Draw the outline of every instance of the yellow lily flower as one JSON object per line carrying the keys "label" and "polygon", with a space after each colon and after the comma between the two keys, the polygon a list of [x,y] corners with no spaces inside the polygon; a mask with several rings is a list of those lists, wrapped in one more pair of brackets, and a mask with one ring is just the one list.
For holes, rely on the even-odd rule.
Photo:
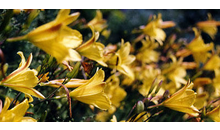
{"label": "yellow lily flower", "polygon": [[201,30],[205,32],[213,39],[214,39],[216,34],[218,31],[217,26],[219,26],[220,24],[220,22],[212,20],[208,20],[210,21],[206,21],[198,22],[197,25]]}
{"label": "yellow lily flower", "polygon": [[62,9],[64,10],[60,10],[55,20],[41,26],[30,32],[24,36],[19,37],[15,38],[10,38],[6,40],[8,41],[27,40],[57,59],[58,62],[60,63],[64,61],[70,61],[68,60],[75,61],[79,61],[81,60],[81,56],[74,50],[71,48],[75,48],[79,46],[82,42],[82,36],[80,32],[76,30],[74,30],[67,26],[69,24],[76,20],[78,18],[79,14],[78,12],[73,14],[69,15],[70,11],[69,9]]}
{"label": "yellow lily flower", "polygon": [[208,52],[209,51],[213,49],[214,45],[213,43],[207,44],[205,44],[200,34],[196,28],[193,28],[193,30],[195,33],[195,37],[187,46],[187,48],[191,51],[195,61],[199,67],[200,62],[205,63],[210,55]]}
{"label": "yellow lily flower", "polygon": [[129,55],[130,51],[130,46],[131,46],[129,42],[126,42],[124,45],[124,40],[122,40],[121,44],[121,48],[108,60],[108,64],[110,68],[114,69],[115,67],[115,69],[129,77],[132,80],[134,80],[135,76],[134,78],[134,73],[130,67],[128,66],[137,58],[133,55]]}
{"label": "yellow lily flower", "polygon": [[[143,80],[143,84],[138,87],[138,89],[139,93],[143,95],[143,96],[147,96],[154,80],[156,79],[154,78],[156,78],[160,79],[155,82],[158,82],[154,84],[158,84],[163,78],[161,75],[161,71],[159,69],[155,69],[152,67],[150,67],[147,69],[142,70],[143,74],[142,73],[143,77],[141,80],[142,82]],[[139,75],[141,73],[140,71]]]}
{"label": "yellow lily flower", "polygon": [[162,74],[167,74],[169,79],[175,83],[176,88],[178,88],[182,85],[180,84],[186,84],[187,82],[184,78],[186,75],[186,70],[182,65],[183,58],[181,58],[177,61],[176,57],[173,55],[171,55],[170,58],[171,58],[173,63],[169,66],[171,67],[162,70]]}
{"label": "yellow lily flower", "polygon": [[107,94],[111,101],[113,106],[118,107],[120,106],[120,102],[125,98],[127,94],[125,90],[119,86],[119,81],[120,81],[118,77],[115,75],[110,76],[106,81],[106,85],[107,84],[104,90],[105,93]]}
{"label": "yellow lily flower", "polygon": [[93,60],[97,62],[101,65],[107,67],[107,65],[104,61],[104,47],[105,47],[102,43],[96,42],[97,38],[98,40],[99,34],[97,31],[95,34],[94,28],[95,27],[91,26],[90,27],[92,31],[92,37],[85,43],[76,49],[77,52],[79,52],[79,54]]}
{"label": "yellow lily flower", "polygon": [[94,76],[86,83],[70,92],[69,95],[75,99],[87,104],[94,105],[94,106],[103,110],[107,110],[110,107],[111,103],[111,102],[108,96],[104,93],[105,83],[104,81],[103,83],[104,77],[104,72],[101,68],[100,70],[98,70]]}
{"label": "yellow lily flower", "polygon": [[41,93],[34,89],[34,88],[38,83],[39,81],[36,75],[37,75],[37,71],[33,69],[31,71],[29,67],[32,60],[32,54],[30,54],[26,63],[25,58],[22,52],[19,51],[18,54],[20,55],[21,59],[21,61],[18,68],[9,75],[6,77],[1,81],[0,80],[0,85],[6,86],[18,91],[22,92],[26,94],[30,94],[31,95],[42,99],[45,98]]}
{"label": "yellow lily flower", "polygon": [[212,71],[216,69],[219,69],[220,65],[220,60],[219,56],[215,54],[216,55],[214,55],[208,60],[206,64],[205,64],[203,69],[205,70],[209,70]]}
{"label": "yellow lily flower", "polygon": [[199,112],[193,105],[195,101],[196,97],[196,93],[192,90],[193,84],[188,82],[184,87],[175,93],[169,98],[165,100],[162,104],[164,106],[177,111],[183,112],[189,114],[193,116],[198,116],[199,114]]}
{"label": "yellow lily flower", "polygon": [[7,96],[5,100],[4,106],[0,113],[0,122],[36,122],[38,121],[30,117],[24,117],[24,116],[26,112],[29,107],[28,100],[26,99],[22,102],[11,109],[9,111],[8,109],[10,105],[10,100]]}
{"label": "yellow lily flower", "polygon": [[216,122],[220,122],[220,106],[218,106],[211,111],[206,114],[206,116],[210,118],[211,119]]}
{"label": "yellow lily flower", "polygon": [[104,18],[103,20],[102,12],[100,10],[96,10],[96,16],[87,24],[90,25],[94,26],[95,31],[101,32],[103,29],[107,27],[107,22]]}
{"label": "yellow lily flower", "polygon": [[217,26],[220,26],[220,22],[218,21],[213,20],[210,13],[209,15],[208,13],[208,20],[207,21],[203,21],[199,22],[196,24],[197,26],[198,27],[203,31],[209,35],[212,39],[214,39],[216,34],[217,34],[218,30]]}
{"label": "yellow lily flower", "polygon": [[143,28],[142,29],[143,33],[155,39],[159,42],[160,45],[162,45],[164,40],[165,40],[166,36],[166,33],[160,28],[166,28],[175,26],[175,23],[171,21],[163,22],[162,17],[163,16],[159,13],[157,18],[157,20],[155,15],[154,18],[151,22],[150,22]]}
{"label": "yellow lily flower", "polygon": [[120,102],[125,98],[127,94],[125,90],[119,86],[120,82],[119,78],[117,77],[119,76],[113,75],[109,77],[106,81],[106,86],[104,90],[104,91],[109,98],[112,104],[110,108],[109,107],[108,111],[103,111],[99,112],[96,116],[96,120],[98,121],[102,121],[103,122],[107,121],[110,117],[116,110],[120,105]]}
{"label": "yellow lily flower", "polygon": [[208,93],[207,92],[203,92],[203,93],[197,95],[196,98],[196,99],[193,105],[198,109],[200,109],[204,107],[206,104],[207,106]]}
{"label": "yellow lily flower", "polygon": [[158,62],[160,53],[156,52],[154,49],[158,47],[158,44],[153,41],[152,39],[146,38],[146,40],[142,40],[141,43],[142,41],[143,46],[140,50],[140,51],[137,55],[137,59],[145,63],[147,63]]}

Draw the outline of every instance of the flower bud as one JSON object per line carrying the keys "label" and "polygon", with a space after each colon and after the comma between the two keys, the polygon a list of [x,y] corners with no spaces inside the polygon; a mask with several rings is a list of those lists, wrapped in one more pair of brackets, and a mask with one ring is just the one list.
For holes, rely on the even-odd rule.
{"label": "flower bud", "polygon": [[165,99],[169,98],[169,90],[166,90],[163,95],[164,100]]}
{"label": "flower bud", "polygon": [[137,103],[136,112],[138,113],[142,113],[140,112],[144,111],[144,103],[142,101],[138,101]]}
{"label": "flower bud", "polygon": [[157,82],[156,83],[157,79],[158,78],[155,78],[151,85],[150,89],[149,90],[148,95],[151,94],[155,87]]}
{"label": "flower bud", "polygon": [[164,81],[161,80],[158,85],[156,89],[154,94],[156,95],[159,91],[162,86],[162,82]]}

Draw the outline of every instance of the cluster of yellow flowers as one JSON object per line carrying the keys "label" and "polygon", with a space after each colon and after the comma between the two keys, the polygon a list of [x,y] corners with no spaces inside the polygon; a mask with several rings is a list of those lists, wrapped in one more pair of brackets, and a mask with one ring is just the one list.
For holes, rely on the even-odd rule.
{"label": "cluster of yellow flowers", "polygon": [[[20,103],[15,106],[9,110],[10,102],[9,96],[5,98],[4,105],[2,109],[2,100],[0,103],[0,121],[18,122],[23,121],[38,121],[30,117],[24,117],[25,114],[29,107],[29,103],[33,102],[33,96],[41,101],[52,97],[46,97],[33,87],[40,86],[59,88],[63,87],[67,91],[57,96],[62,96],[71,101],[70,97],[83,103],[88,104],[91,109],[95,107],[100,109],[95,118],[96,121],[117,121],[117,117],[114,114],[118,108],[123,110],[122,102],[128,94],[133,94],[126,92],[125,86],[129,86],[133,90],[137,90],[143,99],[134,105],[134,109],[138,109],[135,114],[130,115],[123,121],[147,121],[164,111],[154,112],[153,110],[165,107],[180,112],[185,113],[184,119],[193,119],[197,121],[204,121],[208,119],[215,121],[220,121],[219,111],[220,106],[219,97],[220,84],[218,79],[220,78],[220,51],[214,49],[214,43],[205,44],[200,31],[207,33],[214,39],[217,32],[217,26],[220,25],[218,21],[213,20],[209,14],[209,20],[197,23],[197,27],[191,28],[195,33],[195,38],[189,43],[183,44],[176,42],[175,35],[167,39],[164,29],[176,26],[173,21],[163,21],[160,13],[157,17],[153,16],[145,26],[141,26],[139,30],[141,34],[132,42],[126,42],[122,39],[119,46],[110,44],[106,46],[102,43],[98,41],[100,34],[108,38],[110,33],[107,29],[107,21],[103,19],[101,11],[97,9],[96,16],[84,26],[91,29],[92,35],[90,39],[84,42],[82,34],[77,30],[67,26],[75,21],[81,14],[78,12],[70,14],[70,9],[61,9],[57,15],[56,19],[35,29],[27,34],[23,36],[8,38],[6,42],[12,42],[24,40],[28,41],[56,59],[58,65],[67,67],[70,72],[74,71],[74,67],[72,63],[79,62],[83,65],[86,58],[96,62],[104,68],[98,69],[93,76],[89,79],[72,78],[50,79],[47,72],[39,76],[39,70],[29,68],[33,58],[31,53],[26,61],[22,51],[16,53],[22,58],[18,68],[0,81],[0,85],[24,93],[26,98]],[[201,76],[204,71],[214,72],[214,78]],[[111,69],[111,74],[105,81],[105,68]],[[187,57],[192,55],[193,60],[189,62],[183,60]],[[207,90],[210,86],[214,88],[214,93]],[[141,43],[141,48],[135,48],[136,43]],[[191,70],[195,70],[194,75],[187,74]],[[86,71],[87,67],[80,67]],[[159,50],[163,46],[163,52]],[[7,68],[6,63],[4,68]]]}

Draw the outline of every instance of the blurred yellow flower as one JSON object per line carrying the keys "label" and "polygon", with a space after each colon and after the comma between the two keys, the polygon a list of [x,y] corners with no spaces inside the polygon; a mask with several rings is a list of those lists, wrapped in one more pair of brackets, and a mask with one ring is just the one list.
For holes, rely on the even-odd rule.
{"label": "blurred yellow flower", "polygon": [[160,54],[160,53],[155,51],[154,49],[158,47],[158,44],[154,42],[154,40],[147,38],[145,39],[147,40],[141,40],[141,41],[143,45],[136,57],[137,57],[137,60],[139,60],[143,62],[143,63],[147,63],[158,62]]}
{"label": "blurred yellow flower", "polygon": [[202,69],[212,71],[216,69],[219,69],[220,67],[220,60],[219,56],[215,54],[216,55],[211,56],[210,58],[204,66],[204,68]]}
{"label": "blurred yellow flower", "polygon": [[12,109],[8,110],[10,105],[10,99],[7,97],[6,96],[3,109],[0,112],[0,122],[37,122],[37,120],[36,120],[31,117],[24,117],[24,116],[26,112],[29,107],[28,100],[26,99],[22,102],[14,107]]}
{"label": "blurred yellow flower", "polygon": [[97,38],[98,40],[99,34],[97,31],[95,34],[94,28],[95,27],[91,26],[90,27],[92,31],[92,36],[88,41],[77,48],[76,50],[79,54],[88,58],[97,62],[101,65],[107,67],[107,65],[104,61],[104,47],[105,47],[102,43],[96,42]]}
{"label": "blurred yellow flower", "polygon": [[96,73],[88,82],[75,89],[69,93],[71,97],[84,103],[94,105],[94,106],[103,110],[107,110],[111,105],[111,102],[109,98],[104,92],[105,85],[106,85],[104,81],[103,83],[104,77],[104,71],[101,69],[96,72]]}
{"label": "blurred yellow flower", "polygon": [[185,84],[188,82],[183,78],[185,77],[187,73],[186,74],[186,70],[182,65],[183,58],[179,58],[178,62],[176,58],[174,55],[171,55],[170,57],[172,60],[172,62],[169,67],[162,70],[162,74],[167,74],[167,76],[171,81],[175,83],[176,88],[182,87],[181,86],[181,84]]}
{"label": "blurred yellow flower", "polygon": [[205,63],[210,55],[211,54],[207,52],[211,50],[212,50],[214,46],[214,44],[213,43],[207,44],[205,44],[202,38],[202,37],[196,28],[193,28],[193,30],[195,33],[195,37],[187,46],[187,47],[192,53],[194,59],[198,66],[199,66],[200,62],[203,63]]}
{"label": "blurred yellow flower", "polygon": [[209,34],[209,36],[213,39],[214,39],[216,34],[218,31],[217,26],[219,26],[220,24],[220,22],[212,20],[208,20],[210,21],[206,21],[198,22],[197,25],[200,29],[208,34]]}
{"label": "blurred yellow flower", "polygon": [[211,119],[216,122],[220,122],[220,106],[218,106],[211,111],[206,114],[206,116],[210,118]]}
{"label": "blurred yellow flower", "polygon": [[161,72],[160,69],[155,69],[152,67],[150,67],[147,69],[140,70],[142,71],[138,74],[143,75],[143,78],[141,79],[140,80],[144,83],[138,87],[138,89],[139,93],[143,95],[143,96],[147,96],[152,85],[155,79],[157,78],[160,80],[157,80],[155,84],[157,84],[164,78],[161,76]]}
{"label": "blurred yellow flower", "polygon": [[198,27],[203,31],[209,35],[212,39],[214,39],[216,34],[218,31],[217,25],[218,26],[220,26],[220,22],[218,21],[213,20],[210,13],[209,15],[208,13],[208,20],[207,21],[203,21],[199,22],[196,24],[197,26]]}
{"label": "blurred yellow flower", "polygon": [[193,84],[188,82],[185,86],[175,93],[169,98],[165,100],[162,104],[164,106],[174,110],[186,113],[193,116],[198,116],[199,114],[199,112],[193,105],[195,101],[196,97],[196,93],[192,90]]}
{"label": "blurred yellow flower", "polygon": [[162,45],[164,40],[165,40],[166,36],[166,34],[162,29],[162,28],[166,28],[175,26],[175,23],[171,21],[163,22],[162,17],[162,16],[159,12],[157,19],[155,15],[154,18],[154,19],[147,24],[143,29],[142,27],[142,30],[144,34],[149,36],[155,39],[159,42],[160,45]]}
{"label": "blurred yellow flower", "polygon": [[110,68],[115,69],[124,74],[132,80],[134,80],[135,76],[134,78],[134,73],[130,67],[128,66],[137,58],[133,55],[129,55],[131,47],[130,43],[128,42],[127,41],[124,45],[124,41],[123,39],[121,43],[121,47],[107,62]]}
{"label": "blurred yellow flower", "polygon": [[30,54],[26,63],[25,58],[22,52],[19,51],[17,54],[19,54],[21,58],[21,61],[18,68],[9,75],[6,77],[1,81],[0,82],[1,85],[6,86],[18,91],[22,92],[26,94],[29,94],[36,97],[43,99],[44,97],[41,93],[34,89],[34,88],[38,83],[39,81],[36,75],[37,75],[38,72],[36,70],[28,68],[30,66],[32,59],[32,54]]}
{"label": "blurred yellow flower", "polygon": [[118,107],[120,106],[120,102],[125,98],[127,94],[125,90],[119,86],[120,82],[119,78],[115,75],[113,75],[109,77],[106,81],[106,86],[104,90],[104,91],[110,99],[112,104],[114,107]]}
{"label": "blurred yellow flower", "polygon": [[193,105],[198,109],[200,109],[204,107],[206,104],[207,106],[208,93],[207,92],[203,92],[203,93],[197,95],[196,98],[196,99]]}
{"label": "blurred yellow flower", "polygon": [[119,86],[119,78],[117,76],[113,75],[111,76],[106,80],[106,84],[107,84],[104,90],[104,91],[109,98],[112,104],[108,110],[109,111],[102,111],[98,113],[97,112],[96,119],[98,121],[106,122],[110,117],[117,109],[119,106],[120,108],[120,102],[125,98],[127,94],[126,91]]}
{"label": "blurred yellow flower", "polygon": [[101,32],[103,29],[107,27],[107,22],[104,18],[103,20],[102,12],[100,10],[96,10],[96,16],[87,24],[90,25],[94,26],[95,31]]}
{"label": "blurred yellow flower", "polygon": [[74,50],[72,49],[78,47],[82,42],[82,36],[80,32],[76,30],[74,30],[67,26],[69,24],[76,20],[80,14],[78,12],[73,14],[69,15],[70,11],[69,9],[63,9],[61,10],[60,10],[55,20],[43,25],[28,33],[27,35],[19,37],[11,38],[7,39],[7,41],[27,40],[57,59],[58,62],[60,63],[64,61],[79,61],[81,60],[81,56]]}

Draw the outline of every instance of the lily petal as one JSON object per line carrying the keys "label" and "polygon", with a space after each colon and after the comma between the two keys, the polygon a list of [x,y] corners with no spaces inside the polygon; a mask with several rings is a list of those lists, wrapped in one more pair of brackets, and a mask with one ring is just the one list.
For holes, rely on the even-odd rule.
{"label": "lily petal", "polygon": [[21,62],[18,68],[18,69],[13,72],[0,82],[0,84],[22,92],[28,94],[35,96],[42,99],[44,97],[41,93],[34,89],[33,88],[37,85],[39,81],[36,75],[37,75],[37,71],[33,69],[31,70],[28,68],[31,62],[32,58],[32,54],[31,53],[26,63],[22,52],[18,52],[18,53],[21,57]]}
{"label": "lily petal", "polygon": [[103,82],[104,78],[104,71],[100,69],[96,73],[87,83],[75,89],[69,93],[70,96],[77,100],[81,101],[81,102],[93,105],[101,109],[105,110],[109,108],[111,103],[110,99],[108,97],[104,92],[105,82]]}
{"label": "lily petal", "polygon": [[167,99],[162,103],[164,106],[174,110],[182,112],[187,113],[193,116],[197,116],[199,115],[199,111],[193,106],[194,102],[195,102],[196,94],[193,90],[191,90],[193,86],[193,83],[189,84],[189,81],[184,87],[175,93],[169,98]]}
{"label": "lily petal", "polygon": [[19,86],[21,87],[18,86],[14,87],[10,86],[10,88],[11,88],[18,91],[22,92],[26,94],[29,94],[38,98],[43,99],[45,98],[40,92],[32,88],[25,87]]}

